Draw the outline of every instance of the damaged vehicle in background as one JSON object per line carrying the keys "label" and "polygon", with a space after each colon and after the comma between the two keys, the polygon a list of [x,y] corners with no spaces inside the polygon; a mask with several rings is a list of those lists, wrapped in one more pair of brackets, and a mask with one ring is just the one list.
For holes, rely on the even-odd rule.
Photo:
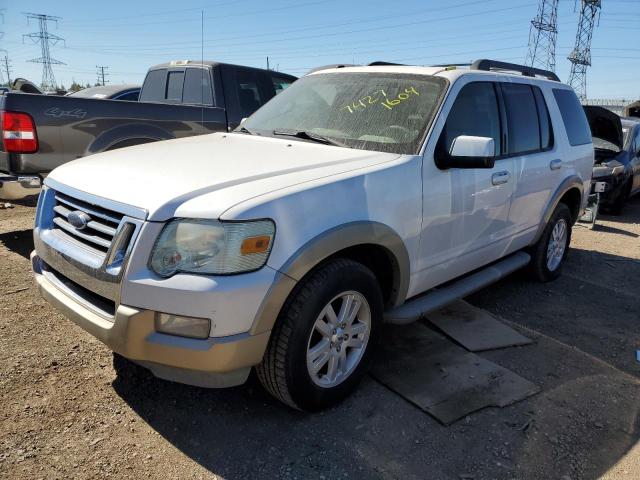
{"label": "damaged vehicle in background", "polygon": [[621,213],[627,199],[640,191],[640,120],[621,118],[616,114],[602,107],[590,106],[584,107],[591,129],[595,154],[595,162],[593,170],[593,177],[594,185],[601,184],[599,200],[599,209],[607,213],[617,215]]}

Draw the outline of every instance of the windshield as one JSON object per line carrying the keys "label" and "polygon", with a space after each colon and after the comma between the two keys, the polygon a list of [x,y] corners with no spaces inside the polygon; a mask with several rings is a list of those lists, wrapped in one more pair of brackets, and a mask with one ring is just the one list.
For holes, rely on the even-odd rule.
{"label": "windshield", "polygon": [[[297,81],[266,104],[242,124],[246,131],[262,135],[277,136],[283,132],[303,132],[323,137],[350,148],[405,154],[418,154],[425,133],[445,92],[447,81],[439,77],[393,73],[340,73],[312,74]],[[309,135],[297,137],[309,141]]]}

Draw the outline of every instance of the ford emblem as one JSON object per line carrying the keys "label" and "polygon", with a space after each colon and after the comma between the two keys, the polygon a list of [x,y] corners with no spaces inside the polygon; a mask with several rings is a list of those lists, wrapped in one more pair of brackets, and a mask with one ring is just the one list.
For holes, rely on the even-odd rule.
{"label": "ford emblem", "polygon": [[74,211],[69,213],[67,219],[70,224],[74,227],[79,230],[86,228],[88,224],[91,220],[91,217],[87,213],[80,211]]}

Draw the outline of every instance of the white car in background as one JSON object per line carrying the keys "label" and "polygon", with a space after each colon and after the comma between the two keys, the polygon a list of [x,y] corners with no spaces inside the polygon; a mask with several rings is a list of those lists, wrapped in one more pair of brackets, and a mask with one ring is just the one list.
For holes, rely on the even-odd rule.
{"label": "white car in background", "polygon": [[383,322],[407,323],[527,265],[535,278],[546,282],[558,276],[570,242],[571,228],[584,209],[589,191],[594,154],[589,127],[577,96],[552,73],[483,59],[468,68],[383,65],[327,69],[313,72],[287,88],[245,121],[237,131],[154,143],[93,155],[56,168],[47,178],[37,208],[33,270],[42,295],[57,308],[120,355],[146,367],[158,377],[200,386],[219,387],[242,384],[254,366],[266,390],[295,409],[318,410],[339,401],[355,388],[373,358]]}

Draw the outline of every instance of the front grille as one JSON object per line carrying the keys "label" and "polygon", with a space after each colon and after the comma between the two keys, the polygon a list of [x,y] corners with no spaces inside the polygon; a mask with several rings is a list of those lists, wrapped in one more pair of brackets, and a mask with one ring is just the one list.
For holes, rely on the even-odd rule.
{"label": "front grille", "polygon": [[[104,255],[109,251],[118,227],[124,215],[96,205],[56,192],[53,222],[53,228],[57,233],[70,239],[97,253]],[[91,217],[85,228],[79,229],[70,224],[67,217],[73,212],[81,212]]]}

